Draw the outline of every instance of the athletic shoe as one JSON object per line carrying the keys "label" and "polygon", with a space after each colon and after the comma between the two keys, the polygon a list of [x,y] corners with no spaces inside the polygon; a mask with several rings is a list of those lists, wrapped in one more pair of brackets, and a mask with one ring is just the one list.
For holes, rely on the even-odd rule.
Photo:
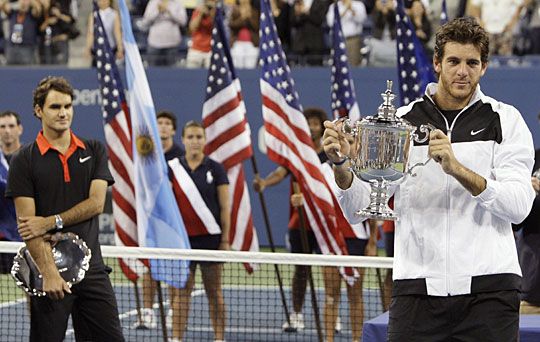
{"label": "athletic shoe", "polygon": [[142,309],[141,310],[141,320],[137,319],[133,326],[134,329],[141,329],[145,330],[150,329],[155,329],[157,326],[157,319],[154,313],[153,309],[148,308],[144,308]]}
{"label": "athletic shoe", "polygon": [[282,330],[284,331],[291,332],[304,330],[305,327],[302,313],[291,313],[289,318],[290,322],[290,326],[288,322],[284,322],[282,326]]}
{"label": "athletic shoe", "polygon": [[175,338],[170,338],[169,337],[168,342],[182,342],[182,340]]}
{"label": "athletic shoe", "polygon": [[336,333],[340,333],[342,329],[342,325],[341,322],[340,317],[339,315],[336,319],[335,326],[335,331]]}

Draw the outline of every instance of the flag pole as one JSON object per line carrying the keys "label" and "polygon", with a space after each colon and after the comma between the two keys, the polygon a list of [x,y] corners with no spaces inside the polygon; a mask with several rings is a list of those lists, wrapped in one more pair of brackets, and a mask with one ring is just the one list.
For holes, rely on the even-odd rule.
{"label": "flag pole", "polygon": [[137,280],[132,280],[132,281],[134,288],[135,293],[136,305],[137,314],[138,322],[142,322],[141,303],[139,290]]}
{"label": "flag pole", "polygon": [[[311,300],[314,314],[318,338],[318,342],[323,342],[323,337],[321,327],[318,304],[315,289],[313,278],[310,265],[308,269],[308,277],[310,289],[311,296]],[[309,250],[309,246],[306,228],[306,223],[304,220],[304,213],[303,206],[297,207],[300,223],[301,240],[303,252],[305,253]],[[294,194],[301,194],[300,188],[297,182],[293,180],[293,190]]]}
{"label": "flag pole", "polygon": [[[290,316],[287,304],[283,287],[283,284],[279,268],[277,264],[274,264],[274,267],[279,288],[280,295],[287,322],[287,328],[284,330],[287,332],[295,332],[297,328],[291,327]],[[268,215],[267,207],[262,191],[258,193],[259,199],[262,208],[266,231],[267,236],[270,246],[272,254],[276,252],[276,251]],[[253,170],[255,177],[259,177],[259,173],[255,157],[253,155],[250,157]]]}
{"label": "flag pole", "polygon": [[168,333],[165,318],[165,314],[163,302],[163,296],[161,284],[161,281],[155,281],[157,292],[159,304],[160,317],[161,325],[163,336],[163,341],[166,342],[168,341]]}

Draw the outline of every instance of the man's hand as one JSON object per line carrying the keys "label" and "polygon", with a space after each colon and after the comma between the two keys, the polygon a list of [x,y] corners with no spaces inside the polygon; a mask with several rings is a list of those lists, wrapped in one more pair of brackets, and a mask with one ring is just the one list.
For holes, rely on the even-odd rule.
{"label": "man's hand", "polygon": [[43,290],[51,299],[55,300],[59,300],[64,298],[64,292],[71,294],[71,290],[70,290],[69,286],[63,278],[56,272],[55,274],[47,275],[43,275]]}
{"label": "man's hand", "polygon": [[258,175],[254,178],[253,183],[253,187],[255,191],[259,192],[263,192],[266,186],[264,179],[260,178]]}
{"label": "man's hand", "polygon": [[44,235],[49,230],[55,226],[54,216],[49,217],[33,216],[19,216],[18,232],[24,240],[29,240]]}
{"label": "man's hand", "polygon": [[430,137],[428,155],[441,165],[444,172],[450,175],[454,174],[459,164],[454,155],[449,139],[442,131],[437,129],[430,133]]}
{"label": "man's hand", "polygon": [[304,198],[302,193],[298,193],[296,194],[292,194],[290,199],[291,203],[292,206],[296,208],[302,206],[304,201]]}
{"label": "man's hand", "polygon": [[322,140],[323,148],[325,152],[328,157],[333,163],[337,163],[341,161],[345,156],[349,155],[351,146],[345,136],[341,132],[341,122],[335,123],[331,121],[325,121],[324,124],[325,129]]}
{"label": "man's hand", "polygon": [[532,185],[537,195],[540,194],[540,180],[538,178],[534,177],[531,178]]}

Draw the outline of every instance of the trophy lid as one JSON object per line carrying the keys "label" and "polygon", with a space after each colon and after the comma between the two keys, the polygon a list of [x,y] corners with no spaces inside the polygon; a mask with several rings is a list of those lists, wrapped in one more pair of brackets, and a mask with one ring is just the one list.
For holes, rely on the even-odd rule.
{"label": "trophy lid", "polygon": [[383,99],[383,103],[378,107],[377,115],[376,119],[391,122],[400,121],[395,117],[396,109],[394,105],[393,106],[393,101],[396,96],[392,91],[393,81],[387,79],[387,88],[385,92],[381,94]]}

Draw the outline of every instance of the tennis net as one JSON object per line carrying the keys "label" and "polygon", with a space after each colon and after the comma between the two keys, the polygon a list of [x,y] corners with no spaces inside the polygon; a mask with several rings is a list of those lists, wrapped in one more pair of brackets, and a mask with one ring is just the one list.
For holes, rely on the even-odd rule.
{"label": "tennis net", "polygon": [[[112,268],[110,276],[117,299],[120,319],[126,341],[164,341],[168,338],[182,336],[182,341],[214,341],[223,327],[225,341],[307,341],[328,340],[351,341],[361,333],[362,322],[377,316],[384,311],[384,279],[388,269],[392,267],[392,259],[383,257],[334,256],[261,252],[245,252],[202,250],[181,250],[103,246],[102,250],[105,263]],[[156,291],[156,284],[152,281],[144,283],[141,276],[136,286],[122,272],[118,263],[120,256],[124,261],[139,259],[182,259],[197,263],[192,292],[186,297],[187,291],[173,291],[164,283],[160,284],[161,291]],[[2,332],[0,340],[13,341],[25,340],[29,337],[30,320],[26,294],[17,287],[9,274],[0,275],[0,328]],[[361,283],[357,280],[349,289],[338,271],[344,267],[353,267],[362,273]],[[222,290],[224,302],[220,312],[220,300],[212,300],[215,316],[210,314],[209,299],[214,292],[220,269]],[[0,254],[14,253],[22,244],[9,242],[0,242]],[[66,341],[76,340],[70,322],[66,334]],[[245,264],[252,264],[256,269],[250,274],[246,273]],[[182,317],[188,317],[185,330],[181,328]],[[162,292],[162,301],[157,294],[149,299],[151,292]],[[306,284],[306,290],[303,297],[302,284]],[[301,307],[302,316],[294,314]],[[282,287],[275,270],[279,270]],[[310,290],[310,282],[314,289],[313,296]],[[201,276],[201,269],[205,270],[205,276]]]}

